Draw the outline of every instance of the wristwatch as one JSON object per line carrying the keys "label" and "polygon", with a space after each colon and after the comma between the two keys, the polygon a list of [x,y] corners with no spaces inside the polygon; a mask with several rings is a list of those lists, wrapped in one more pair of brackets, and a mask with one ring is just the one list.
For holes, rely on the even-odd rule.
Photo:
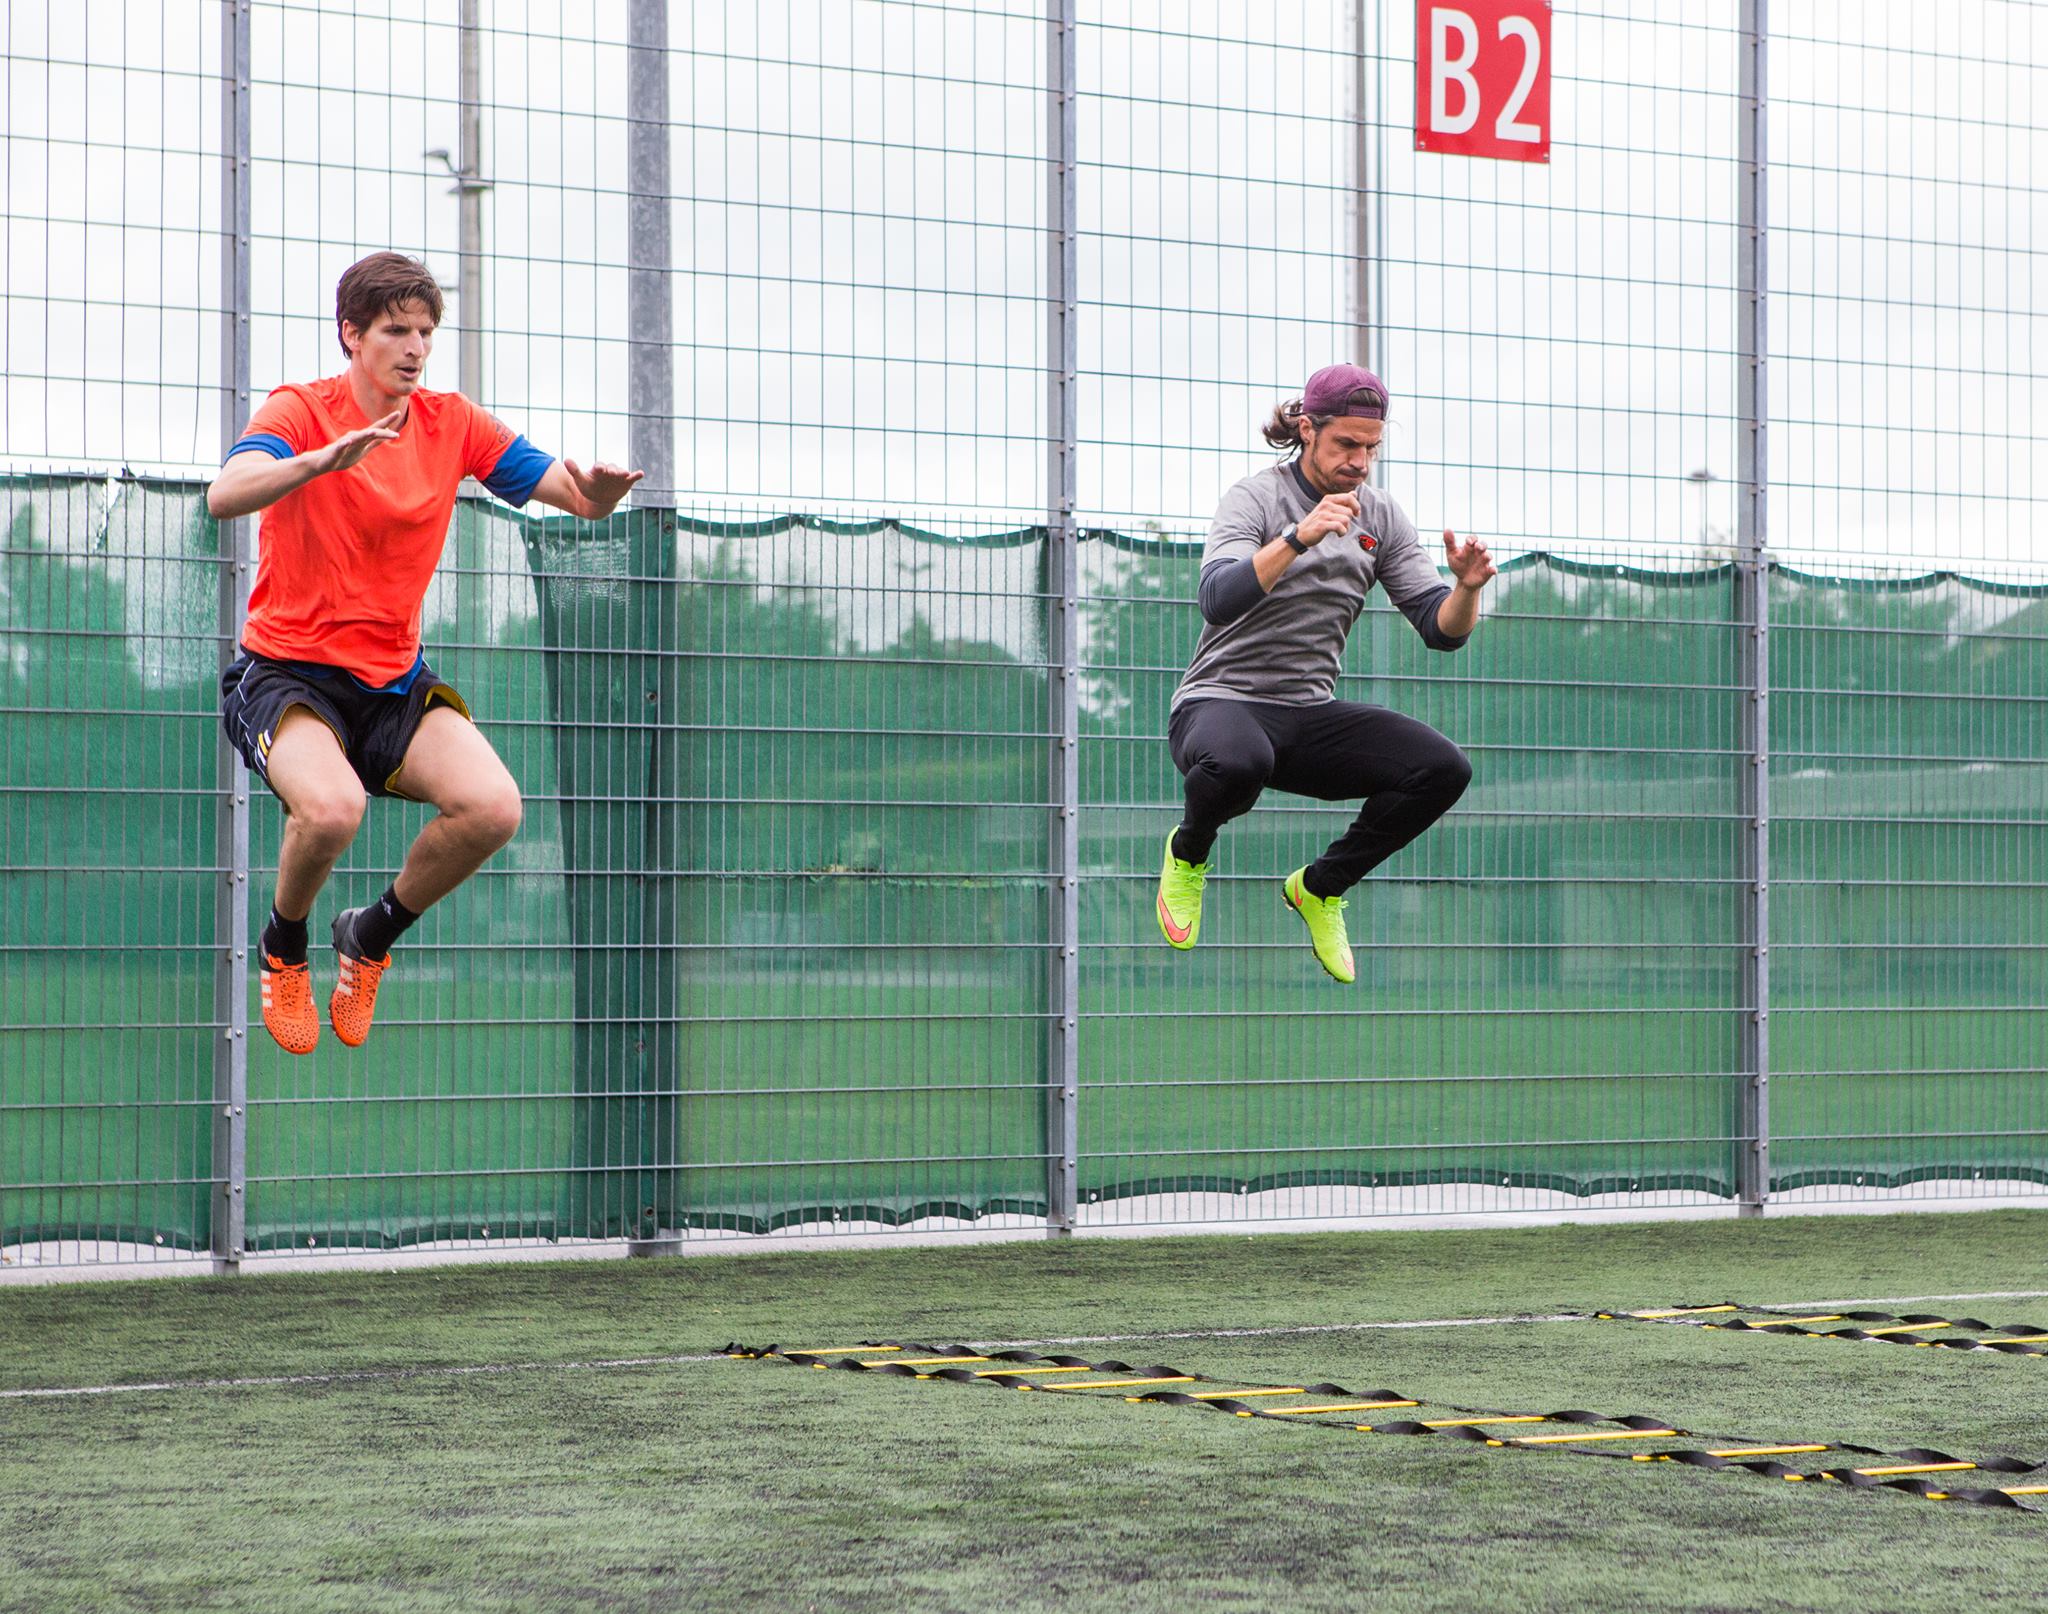
{"label": "wristwatch", "polygon": [[1307,555],[1308,547],[1296,537],[1297,527],[1295,523],[1290,522],[1277,536],[1299,555]]}

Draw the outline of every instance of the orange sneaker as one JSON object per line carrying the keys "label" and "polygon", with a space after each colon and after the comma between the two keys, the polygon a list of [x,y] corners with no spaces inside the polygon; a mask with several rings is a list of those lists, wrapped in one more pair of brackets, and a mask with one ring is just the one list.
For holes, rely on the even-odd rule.
{"label": "orange sneaker", "polygon": [[283,1050],[294,1055],[308,1055],[316,1046],[319,1034],[319,1021],[311,990],[310,965],[305,961],[291,966],[259,949],[259,975],[262,1019],[265,1027]]}
{"label": "orange sneaker", "polygon": [[361,909],[344,910],[333,922],[332,937],[338,960],[338,981],[329,1000],[329,1019],[337,1036],[347,1046],[360,1047],[370,1033],[379,981],[391,961],[388,952],[382,960],[369,960],[354,951],[353,924]]}

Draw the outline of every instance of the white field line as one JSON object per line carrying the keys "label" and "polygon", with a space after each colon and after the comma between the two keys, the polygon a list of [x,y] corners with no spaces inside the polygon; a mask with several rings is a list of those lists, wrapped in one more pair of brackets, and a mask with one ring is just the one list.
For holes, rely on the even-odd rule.
{"label": "white field line", "polygon": [[[0,1400],[65,1398],[185,1390],[296,1386],[554,1371],[600,1371],[655,1366],[698,1364],[726,1359],[723,1353],[672,1355],[557,1363],[536,1362],[439,1367],[348,1370],[330,1373],[260,1376],[0,1390]],[[1012,1348],[1029,1344],[1066,1345],[1298,1335],[1377,1329],[1410,1329],[1585,1320],[1571,1313],[1552,1316],[1517,1316],[1292,1326],[1250,1329],[1147,1333],[968,1343],[987,1349]]]}
{"label": "white field line", "polygon": [[423,1378],[492,1375],[542,1371],[597,1371],[722,1360],[719,1354],[705,1355],[676,1355],[554,1363],[539,1362],[442,1367],[348,1370],[329,1373],[143,1382],[91,1386],[0,1389],[0,1400],[100,1396],[131,1393],[203,1389],[314,1385]]}
{"label": "white field line", "polygon": [[[559,1363],[535,1362],[428,1368],[363,1369],[320,1374],[283,1375],[0,1390],[0,1400],[82,1397],[184,1390],[271,1387],[557,1371],[604,1371],[656,1366],[700,1364],[725,1359],[723,1353],[669,1355]],[[1585,1313],[1562,1313],[1397,1321],[1373,1321],[1235,1329],[1219,1329],[965,1342],[984,1350],[1005,1349],[1037,1344],[1066,1345],[1300,1336],[1346,1332],[1448,1328],[1587,1321]],[[1784,1310],[1961,1300],[2048,1298],[2048,1291],[1998,1291],[1990,1292],[1779,1302],[1766,1309]]]}

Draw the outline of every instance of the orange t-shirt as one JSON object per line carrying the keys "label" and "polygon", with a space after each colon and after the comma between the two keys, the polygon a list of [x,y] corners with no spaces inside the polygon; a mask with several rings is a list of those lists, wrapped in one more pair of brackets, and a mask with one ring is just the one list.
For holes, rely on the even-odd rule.
{"label": "orange t-shirt", "polygon": [[[424,597],[441,555],[461,479],[474,475],[511,504],[523,504],[551,461],[462,394],[414,391],[397,440],[381,443],[352,468],[319,476],[263,510],[259,532],[259,559],[241,644],[264,656],[338,666],[370,685],[387,684],[408,672],[418,659]],[[277,388],[256,412],[231,452],[264,451],[281,458],[312,451],[367,425],[345,375]]]}

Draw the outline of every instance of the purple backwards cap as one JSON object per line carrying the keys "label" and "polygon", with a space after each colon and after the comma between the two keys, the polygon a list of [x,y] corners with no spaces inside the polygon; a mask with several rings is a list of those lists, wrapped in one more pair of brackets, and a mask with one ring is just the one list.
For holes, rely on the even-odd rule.
{"label": "purple backwards cap", "polygon": [[1304,413],[1313,416],[1357,417],[1384,420],[1389,410],[1389,394],[1383,382],[1370,371],[1353,364],[1341,363],[1318,370],[1309,380],[1301,404]]}

